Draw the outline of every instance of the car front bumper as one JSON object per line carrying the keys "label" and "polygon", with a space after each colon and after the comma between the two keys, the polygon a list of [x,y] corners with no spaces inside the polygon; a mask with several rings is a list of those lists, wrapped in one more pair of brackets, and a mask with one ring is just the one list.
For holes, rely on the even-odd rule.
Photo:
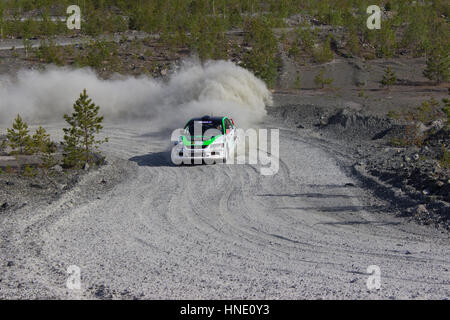
{"label": "car front bumper", "polygon": [[201,149],[179,148],[174,147],[172,151],[172,160],[176,163],[191,163],[196,160],[201,161],[205,160],[216,161],[223,160],[225,157],[225,151],[222,149],[217,149],[213,150],[207,149]]}

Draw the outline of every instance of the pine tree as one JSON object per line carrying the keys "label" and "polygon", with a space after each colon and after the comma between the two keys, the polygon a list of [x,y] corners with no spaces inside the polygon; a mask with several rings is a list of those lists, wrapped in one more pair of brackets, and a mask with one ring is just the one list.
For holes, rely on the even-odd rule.
{"label": "pine tree", "polygon": [[426,62],[426,67],[423,73],[425,77],[431,80],[435,80],[437,84],[444,82],[449,81],[450,77],[450,54],[448,49],[442,45],[439,45],[434,48],[431,51]]}
{"label": "pine tree", "polygon": [[74,128],[67,129],[63,129],[65,134],[64,137],[64,148],[63,161],[65,166],[70,167],[81,166],[83,162],[83,153],[81,147],[80,148],[81,142],[80,144],[81,137],[77,134],[77,130]]}
{"label": "pine tree", "polygon": [[64,164],[69,167],[86,165],[93,162],[92,152],[102,143],[107,142],[107,139],[103,140],[96,140],[96,136],[103,127],[102,126],[103,117],[98,115],[100,107],[96,105],[92,101],[88,96],[85,88],[73,106],[74,110],[71,116],[65,114],[64,118],[71,128],[64,128]]}
{"label": "pine tree", "polygon": [[30,139],[28,127],[27,123],[23,121],[19,114],[18,114],[13,124],[12,129],[7,128],[7,137],[9,146],[14,150],[19,149],[18,151],[22,154],[26,152],[30,151]]}
{"label": "pine tree", "polygon": [[397,79],[396,76],[395,72],[392,70],[390,66],[388,66],[385,70],[385,72],[381,81],[382,86],[384,87],[384,86],[388,88],[389,90],[390,86],[394,85]]}
{"label": "pine tree", "polygon": [[50,136],[43,127],[39,126],[34,135],[31,137],[33,153],[39,153],[41,154],[40,158],[42,162],[42,166],[47,169],[57,164],[57,162],[52,154],[56,151],[56,147],[55,143],[50,140]]}
{"label": "pine tree", "polygon": [[35,152],[39,152],[44,153],[49,149],[51,145],[50,136],[42,126],[39,126],[35,133],[31,138],[33,151]]}

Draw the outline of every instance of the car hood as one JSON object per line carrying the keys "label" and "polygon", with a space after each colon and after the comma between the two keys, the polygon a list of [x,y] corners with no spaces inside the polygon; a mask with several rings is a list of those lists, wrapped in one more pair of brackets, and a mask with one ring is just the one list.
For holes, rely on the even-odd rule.
{"label": "car hood", "polygon": [[185,146],[190,146],[194,145],[199,146],[208,146],[214,143],[219,143],[224,140],[223,139],[223,135],[213,136],[215,137],[207,136],[187,136],[183,135],[182,137],[182,141]]}

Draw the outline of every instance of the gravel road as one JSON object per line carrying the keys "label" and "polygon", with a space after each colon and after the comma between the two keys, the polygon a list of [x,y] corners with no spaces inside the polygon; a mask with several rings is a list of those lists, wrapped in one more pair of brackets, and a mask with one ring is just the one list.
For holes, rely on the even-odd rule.
{"label": "gravel road", "polygon": [[[386,204],[375,198],[357,181],[349,175],[338,152],[317,145],[306,133],[302,136],[286,128],[280,129],[280,171],[274,176],[262,176],[255,165],[171,166],[168,151],[168,133],[154,132],[145,122],[109,125],[104,129],[111,140],[103,149],[111,162],[99,171],[84,175],[79,185],[56,202],[44,207],[29,204],[15,212],[1,215],[0,298],[45,298],[206,299],[310,299],[329,298],[346,299],[429,298],[448,299],[450,295],[450,261],[448,235],[429,227],[420,226],[390,214]],[[81,290],[66,289],[67,269],[71,264],[81,268]],[[381,290],[368,290],[366,284],[369,265],[378,265],[381,271]],[[100,181],[108,183],[115,179],[121,181],[111,185],[107,192],[96,193]],[[57,133],[58,125],[49,130]]]}

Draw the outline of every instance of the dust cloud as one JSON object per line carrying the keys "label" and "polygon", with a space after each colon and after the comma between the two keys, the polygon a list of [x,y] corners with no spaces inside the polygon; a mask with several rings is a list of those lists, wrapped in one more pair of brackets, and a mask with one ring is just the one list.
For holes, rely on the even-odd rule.
{"label": "dust cloud", "polygon": [[64,113],[71,113],[73,103],[78,97],[83,88],[86,88],[89,95],[97,105],[101,106],[101,112],[106,121],[117,121],[134,119],[147,120],[154,126],[165,129],[182,126],[190,117],[208,115],[225,115],[233,117],[239,126],[248,127],[254,125],[263,119],[266,114],[265,106],[272,104],[272,97],[264,82],[257,78],[250,72],[228,61],[212,61],[201,64],[192,60],[184,62],[180,68],[165,79],[155,79],[147,77],[127,77],[116,75],[107,80],[100,79],[92,69],[75,69],[51,67],[44,71],[28,70],[19,71],[16,76],[0,76],[0,124],[11,123],[18,113],[31,124],[42,124],[62,121]]}

